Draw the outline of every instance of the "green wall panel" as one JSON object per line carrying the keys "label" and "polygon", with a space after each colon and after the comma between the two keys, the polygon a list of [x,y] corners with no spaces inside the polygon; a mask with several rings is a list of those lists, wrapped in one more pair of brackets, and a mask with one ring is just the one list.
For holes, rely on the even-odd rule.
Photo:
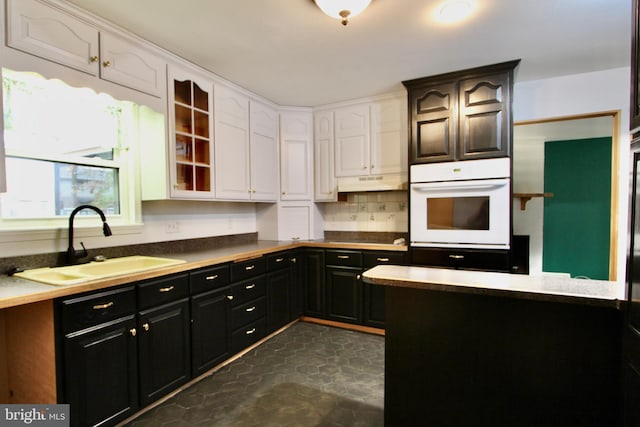
{"label": "green wall panel", "polygon": [[594,279],[607,280],[609,272],[612,141],[611,137],[564,141],[546,141],[545,146],[544,191],[554,193],[554,198],[545,198],[544,204],[543,241],[543,272],[569,272],[572,277],[585,276]]}

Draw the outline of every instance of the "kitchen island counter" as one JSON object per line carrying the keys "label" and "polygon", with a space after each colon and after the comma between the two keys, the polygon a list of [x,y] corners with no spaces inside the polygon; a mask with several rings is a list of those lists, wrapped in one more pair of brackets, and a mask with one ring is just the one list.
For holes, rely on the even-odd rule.
{"label": "kitchen island counter", "polygon": [[379,265],[363,273],[364,281],[372,284],[434,290],[459,293],[500,296],[522,299],[557,302],[562,302],[609,307],[620,309],[625,299],[625,284],[620,282],[580,279],[550,275],[534,276],[515,274],[407,266]]}
{"label": "kitchen island counter", "polygon": [[423,425],[446,426],[616,426],[619,418],[621,302],[625,295],[618,283],[551,277],[536,277],[494,273],[385,265],[373,268],[362,274],[365,282],[385,286],[386,304],[385,365],[385,426]]}

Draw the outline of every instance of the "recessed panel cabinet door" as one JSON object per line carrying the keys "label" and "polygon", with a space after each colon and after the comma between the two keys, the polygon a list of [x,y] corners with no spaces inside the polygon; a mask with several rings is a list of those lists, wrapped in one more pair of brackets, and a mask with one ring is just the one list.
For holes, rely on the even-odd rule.
{"label": "recessed panel cabinet door", "polygon": [[139,317],[139,353],[140,393],[141,405],[145,406],[171,391],[191,378],[190,351],[190,327],[189,304],[188,298],[184,298],[175,302],[140,312]]}
{"label": "recessed panel cabinet door", "polygon": [[455,160],[455,145],[457,128],[456,124],[457,92],[457,86],[453,81],[441,84],[433,85],[411,91],[409,99],[412,117],[411,163],[446,161]]}
{"label": "recessed panel cabinet door", "polygon": [[511,127],[510,123],[508,103],[511,98],[510,91],[509,73],[505,72],[486,77],[461,80],[459,84],[459,150],[458,159],[463,160],[492,157],[508,156]]}
{"label": "recessed panel cabinet door", "polygon": [[12,0],[7,2],[8,20],[7,45],[92,75],[97,76],[99,69],[98,63],[99,59],[98,30],[83,22],[63,12],[35,0]]}
{"label": "recessed panel cabinet door", "polygon": [[336,110],[334,118],[335,128],[335,169],[336,177],[360,176],[369,174],[370,164],[369,160],[370,130],[370,113],[368,104],[361,104],[342,108]]}
{"label": "recessed panel cabinet door", "polygon": [[209,292],[192,297],[191,305],[192,323],[192,369],[194,377],[203,373],[230,357],[230,330],[229,313],[230,301],[228,297],[230,291],[226,288],[221,290]]}
{"label": "recessed panel cabinet door", "polygon": [[64,379],[65,389],[63,402],[70,404],[71,426],[83,426],[107,424],[112,425],[126,418],[136,412],[138,407],[138,372],[135,317],[131,315],[102,325],[66,335],[64,339],[64,354],[65,372]]}
{"label": "recessed panel cabinet door", "polygon": [[277,112],[268,106],[254,101],[250,101],[250,166],[251,200],[260,201],[276,201],[278,197],[277,154]]}

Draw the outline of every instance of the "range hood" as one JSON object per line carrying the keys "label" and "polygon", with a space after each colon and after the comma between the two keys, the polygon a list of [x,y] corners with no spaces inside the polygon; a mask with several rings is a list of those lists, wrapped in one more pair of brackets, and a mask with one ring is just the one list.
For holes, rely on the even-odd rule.
{"label": "range hood", "polygon": [[407,177],[400,174],[390,174],[386,175],[357,176],[351,177],[341,177],[337,178],[337,184],[338,192],[355,192],[378,191],[405,190],[408,188],[407,183]]}

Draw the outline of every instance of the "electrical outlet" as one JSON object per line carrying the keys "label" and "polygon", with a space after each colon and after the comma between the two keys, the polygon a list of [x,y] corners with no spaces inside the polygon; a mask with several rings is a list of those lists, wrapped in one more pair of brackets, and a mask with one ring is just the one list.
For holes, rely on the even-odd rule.
{"label": "electrical outlet", "polygon": [[165,229],[166,233],[178,233],[179,231],[179,223],[175,221],[174,222],[170,222],[166,224],[166,228]]}

